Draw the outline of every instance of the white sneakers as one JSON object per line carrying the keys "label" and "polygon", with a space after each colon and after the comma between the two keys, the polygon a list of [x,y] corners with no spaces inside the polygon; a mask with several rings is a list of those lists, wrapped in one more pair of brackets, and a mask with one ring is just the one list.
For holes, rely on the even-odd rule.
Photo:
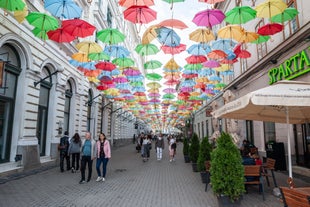
{"label": "white sneakers", "polygon": [[96,182],[98,182],[102,180],[101,176],[100,178],[99,176],[96,180]]}
{"label": "white sneakers", "polygon": [[103,183],[105,180],[104,176],[102,179]]}

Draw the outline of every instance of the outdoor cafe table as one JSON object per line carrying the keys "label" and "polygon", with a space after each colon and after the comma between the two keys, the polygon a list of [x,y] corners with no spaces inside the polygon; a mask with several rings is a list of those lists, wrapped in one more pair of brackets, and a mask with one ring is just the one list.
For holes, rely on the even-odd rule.
{"label": "outdoor cafe table", "polygon": [[298,188],[294,188],[294,190],[298,191],[309,196],[310,196],[310,187],[296,187]]}

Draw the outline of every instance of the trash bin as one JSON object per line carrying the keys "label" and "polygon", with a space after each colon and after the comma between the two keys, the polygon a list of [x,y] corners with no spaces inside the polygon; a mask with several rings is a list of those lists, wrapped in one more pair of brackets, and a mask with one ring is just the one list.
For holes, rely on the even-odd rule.
{"label": "trash bin", "polygon": [[286,166],[286,160],[285,156],[284,143],[280,142],[268,142],[266,145],[266,152],[267,158],[271,158],[276,160],[275,166],[275,170],[285,171],[287,169]]}

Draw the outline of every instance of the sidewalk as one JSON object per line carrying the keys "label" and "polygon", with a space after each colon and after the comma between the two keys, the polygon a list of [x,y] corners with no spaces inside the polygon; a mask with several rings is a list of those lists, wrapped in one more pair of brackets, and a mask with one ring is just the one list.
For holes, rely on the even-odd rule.
{"label": "sidewalk", "polygon": [[[75,207],[85,206],[137,207],[143,206],[156,207],[217,207],[217,200],[209,186],[207,193],[205,190],[205,184],[201,183],[200,173],[194,173],[190,164],[184,162],[182,151],[182,145],[178,144],[176,161],[171,163],[169,161],[167,147],[164,151],[164,159],[158,162],[155,155],[154,146],[151,152],[151,157],[149,161],[144,163],[135,149],[135,145],[131,145],[119,148],[112,151],[112,157],[108,164],[108,170],[105,182],[95,182],[97,177],[94,162],[93,167],[92,180],[88,183],[79,185],[80,173],[73,174],[69,171],[60,174],[58,167],[49,169],[36,174],[9,181],[0,185],[0,207],[4,206],[9,207],[38,206],[51,207],[70,206]],[[273,185],[271,181],[271,187],[265,187],[265,193],[266,199],[264,202],[256,187],[249,187],[249,193],[243,196],[242,206],[247,207],[282,207],[283,205],[277,198],[272,195]],[[276,172],[277,181],[279,186],[284,185],[287,175]],[[310,186],[310,184],[301,180],[296,178],[295,181],[296,186]]]}

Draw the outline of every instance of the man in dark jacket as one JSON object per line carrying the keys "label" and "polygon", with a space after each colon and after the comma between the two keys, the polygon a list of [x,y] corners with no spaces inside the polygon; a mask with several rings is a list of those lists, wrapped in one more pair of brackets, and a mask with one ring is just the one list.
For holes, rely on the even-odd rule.
{"label": "man in dark jacket", "polygon": [[70,163],[70,156],[68,155],[69,141],[68,131],[66,131],[65,130],[64,135],[60,140],[59,149],[58,147],[60,154],[60,168],[61,172],[64,172],[64,159],[66,159],[67,169],[68,170],[72,169],[71,168]]}

